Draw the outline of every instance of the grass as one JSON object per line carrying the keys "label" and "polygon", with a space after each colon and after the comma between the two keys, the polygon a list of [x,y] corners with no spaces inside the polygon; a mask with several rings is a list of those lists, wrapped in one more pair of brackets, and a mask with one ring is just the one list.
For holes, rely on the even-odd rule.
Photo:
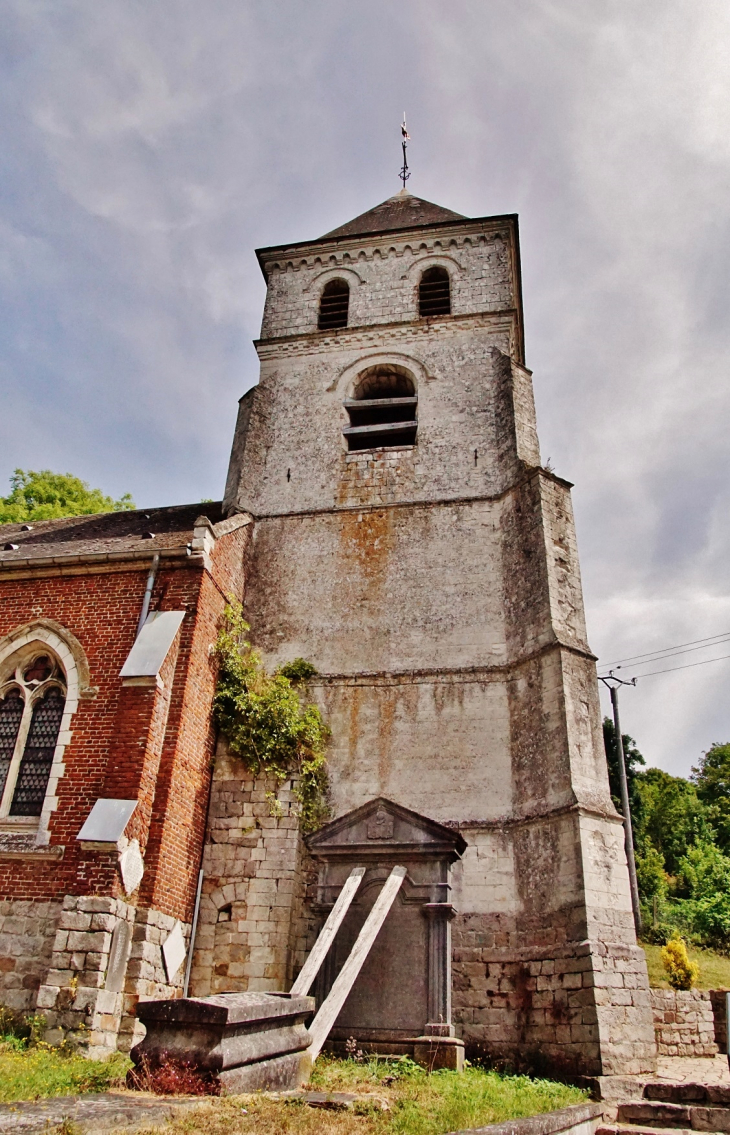
{"label": "grass", "polygon": [[286,1102],[255,1095],[210,1100],[202,1111],[174,1118],[165,1129],[167,1135],[313,1135],[438,1135],[461,1128],[537,1114],[585,1101],[587,1095],[579,1089],[544,1080],[532,1080],[523,1076],[506,1076],[469,1067],[462,1073],[442,1071],[430,1075],[410,1061],[371,1060],[361,1063],[324,1058],[318,1060],[310,1085],[313,1090],[352,1092],[389,1101],[389,1111],[382,1111],[365,1100],[352,1112],[337,1112],[311,1108],[299,1102]]}
{"label": "grass", "polygon": [[103,1092],[112,1087],[123,1085],[125,1075],[130,1063],[126,1056],[117,1052],[105,1061],[90,1060],[79,1054],[68,1054],[44,1046],[27,1047],[25,1042],[13,1037],[5,1037],[0,1043],[0,1103],[4,1103],[92,1092]]}
{"label": "grass", "polygon": [[[355,1093],[362,1097],[353,1111],[334,1111],[310,1108],[302,1102],[273,1099],[259,1094],[227,1098],[206,1098],[202,1108],[176,1116],[165,1128],[166,1135],[337,1135],[432,1135],[537,1114],[585,1101],[585,1092],[562,1084],[520,1076],[507,1076],[469,1066],[461,1073],[441,1071],[429,1074],[409,1059],[391,1060],[382,1059],[344,1060],[319,1057],[309,1086],[315,1091]],[[47,1097],[92,1093],[122,1087],[131,1061],[119,1052],[104,1060],[91,1060],[78,1053],[53,1049],[31,1036],[0,1035],[0,1103],[10,1103]]]}
{"label": "grass", "polygon": [[[724,956],[709,950],[688,946],[690,960],[697,962],[700,968],[700,974],[697,987],[703,989],[730,989],[730,957]],[[670,988],[661,958],[661,946],[645,943],[641,943],[646,954],[650,985],[656,988]]]}

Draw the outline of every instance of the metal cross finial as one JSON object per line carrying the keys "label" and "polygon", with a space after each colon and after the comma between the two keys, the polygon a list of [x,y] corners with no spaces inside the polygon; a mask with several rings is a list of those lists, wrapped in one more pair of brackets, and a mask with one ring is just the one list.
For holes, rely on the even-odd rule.
{"label": "metal cross finial", "polygon": [[407,131],[405,110],[401,126],[402,140],[403,164],[399,176],[403,183],[403,189],[405,190],[406,181],[410,176],[407,160],[407,141],[411,139]]}

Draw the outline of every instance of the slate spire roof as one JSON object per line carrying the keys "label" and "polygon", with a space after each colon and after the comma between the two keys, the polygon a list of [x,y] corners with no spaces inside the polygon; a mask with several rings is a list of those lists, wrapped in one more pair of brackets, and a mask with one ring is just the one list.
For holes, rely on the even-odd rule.
{"label": "slate spire roof", "polygon": [[321,239],[344,237],[400,229],[449,221],[465,219],[462,215],[413,195],[406,190],[400,192],[354,219],[324,235]]}

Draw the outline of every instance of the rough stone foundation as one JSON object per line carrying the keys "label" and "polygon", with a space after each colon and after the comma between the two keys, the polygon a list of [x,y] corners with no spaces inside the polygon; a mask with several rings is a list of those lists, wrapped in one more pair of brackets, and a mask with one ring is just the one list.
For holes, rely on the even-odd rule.
{"label": "rough stone foundation", "polygon": [[454,933],[454,1020],[464,1040],[468,1056],[485,1058],[519,1068],[548,1069],[570,1073],[612,1074],[619,1068],[622,1075],[643,1072],[654,1040],[649,1028],[637,1027],[647,1015],[650,993],[641,951],[636,948],[609,946],[599,942],[571,943],[559,949],[502,949],[476,944],[479,939],[495,941],[495,932],[475,930],[473,916],[466,927],[457,920]]}
{"label": "rough stone foundation", "polygon": [[56,901],[5,900],[0,903],[0,1003],[20,1012],[29,1012],[35,1008],[37,993],[51,963],[55,935],[61,910],[61,903]]}
{"label": "rough stone foundation", "polygon": [[[37,1009],[45,1015],[47,1023],[46,1039],[51,1043],[58,1043],[70,1034],[87,1046],[89,1055],[99,1056],[117,1048],[128,1050],[143,1034],[134,1015],[138,1000],[176,996],[183,987],[184,965],[169,983],[166,977],[161,946],[176,923],[175,919],[154,910],[138,909],[120,899],[97,896],[66,896],[60,914],[49,968],[38,993]],[[123,923],[129,924],[122,956],[114,959],[114,941]],[[183,924],[183,934],[189,935],[189,927]]]}

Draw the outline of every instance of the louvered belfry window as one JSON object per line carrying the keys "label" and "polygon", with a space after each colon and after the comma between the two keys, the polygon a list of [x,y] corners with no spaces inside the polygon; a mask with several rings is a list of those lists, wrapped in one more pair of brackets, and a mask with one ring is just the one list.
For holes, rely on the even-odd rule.
{"label": "louvered belfry window", "polygon": [[450,280],[449,273],[443,267],[435,266],[424,271],[419,284],[419,316],[424,317],[447,315],[451,314]]}
{"label": "louvered belfry window", "polygon": [[412,446],[416,444],[418,400],[414,381],[402,368],[387,365],[372,368],[364,374],[356,388],[354,398],[344,401],[349,418],[349,425],[344,431],[349,450],[354,451],[378,448]]}
{"label": "louvered belfry window", "polygon": [[66,693],[60,666],[52,655],[45,653],[29,657],[26,651],[0,687],[0,820],[9,817],[39,817],[42,810],[65,707]]}
{"label": "louvered belfry window", "polygon": [[333,330],[347,327],[348,321],[349,297],[350,290],[347,282],[342,279],[332,279],[324,286],[320,300],[318,330]]}

